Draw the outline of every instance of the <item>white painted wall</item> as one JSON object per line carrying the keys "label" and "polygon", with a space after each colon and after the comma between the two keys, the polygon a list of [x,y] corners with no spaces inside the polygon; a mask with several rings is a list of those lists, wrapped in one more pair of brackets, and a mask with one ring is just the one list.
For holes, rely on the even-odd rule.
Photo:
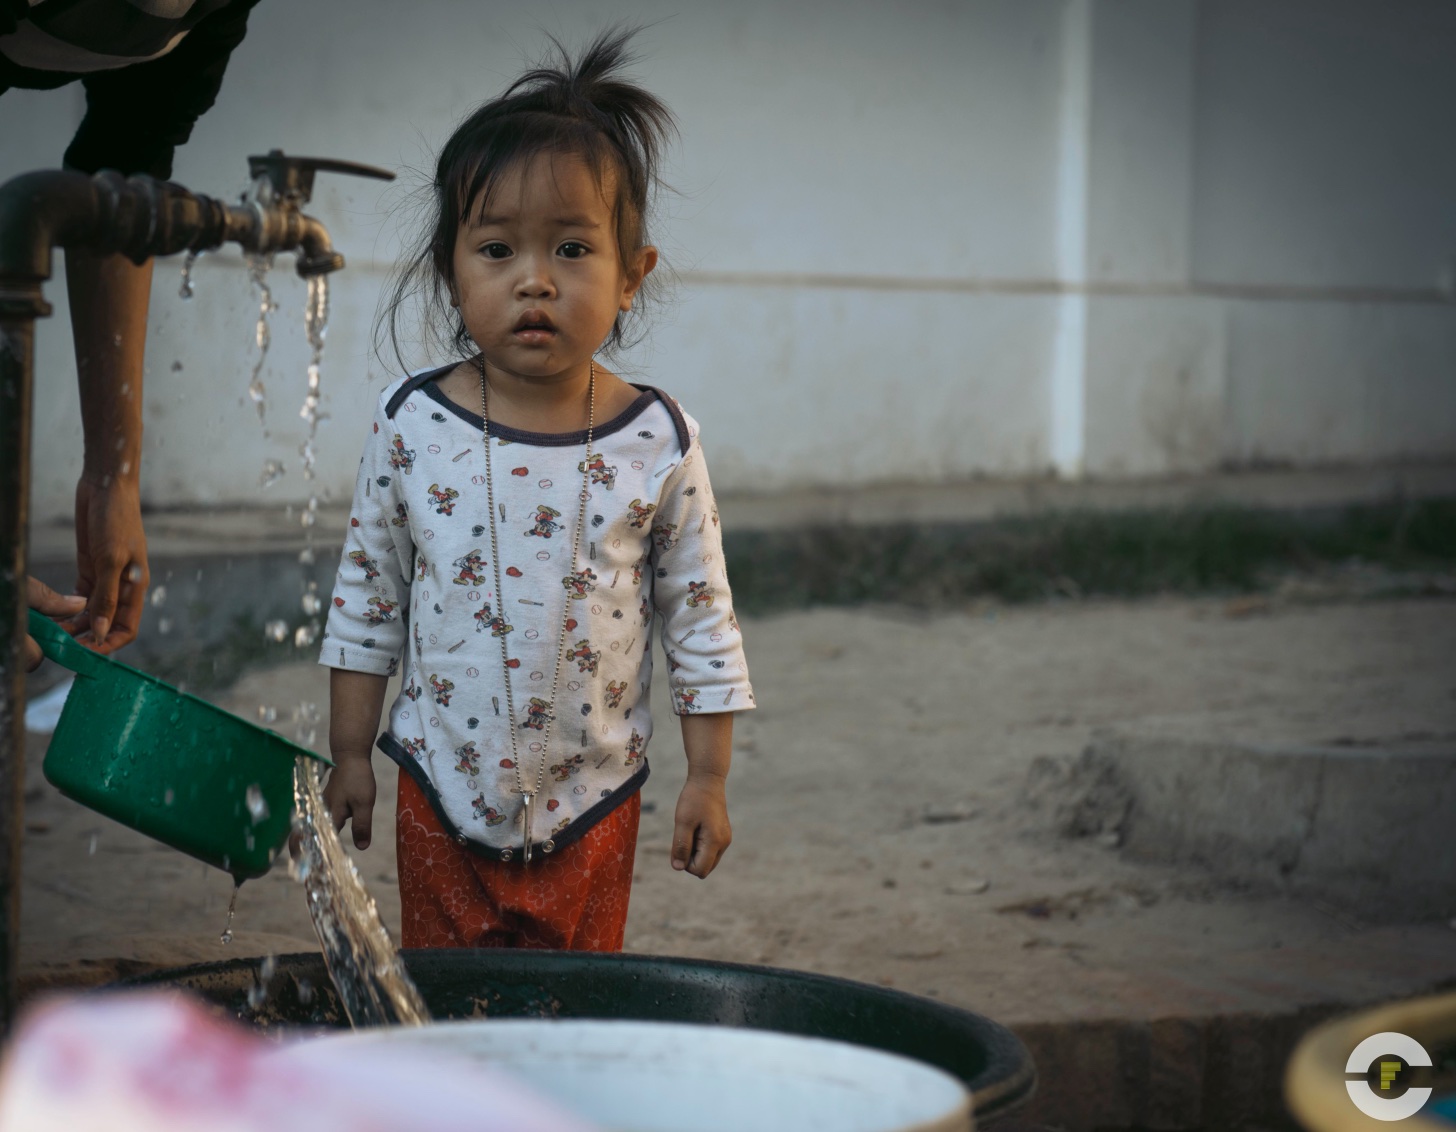
{"label": "white painted wall", "polygon": [[[260,4],[217,104],[179,155],[175,178],[199,191],[230,196],[243,187],[246,155],[272,148],[420,168],[462,115],[505,84],[553,31],[576,43],[613,18],[648,23],[638,75],[678,111],[683,132],[657,237],[682,280],[649,340],[623,362],[630,376],[669,387],[701,419],[720,491],[1037,475],[1155,476],[1240,462],[1359,463],[1456,456],[1456,308],[1432,302],[1437,274],[1456,252],[1456,159],[1446,144],[1456,76],[1439,51],[1456,21],[1445,0],[1379,6],[1351,0],[999,0],[945,4],[554,0],[525,8],[466,0],[377,0]],[[280,262],[266,430],[245,401],[256,302],[235,254],[199,263],[195,300],[178,301],[176,261],[159,265],[148,348],[145,496],[154,507],[256,502],[263,459],[286,457],[291,472],[263,498],[306,498],[296,459],[303,387],[302,283]],[[319,449],[320,487],[347,496],[370,406],[388,371],[368,351],[375,303],[396,243],[387,215],[402,193],[322,175],[313,207],[351,263],[336,279]],[[47,286],[58,311],[38,335],[36,514],[66,511],[81,455],[62,282]],[[75,89],[0,97],[0,177],[58,161],[81,110]],[[1224,294],[1221,284],[1277,290]],[[1326,288],[1290,298],[1281,286]]]}

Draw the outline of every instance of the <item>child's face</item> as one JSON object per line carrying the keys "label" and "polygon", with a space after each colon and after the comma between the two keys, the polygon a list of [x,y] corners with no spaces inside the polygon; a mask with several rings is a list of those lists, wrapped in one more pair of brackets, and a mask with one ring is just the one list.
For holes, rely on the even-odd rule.
{"label": "child's face", "polygon": [[618,313],[629,310],[638,287],[657,261],[655,248],[640,248],[629,265],[621,263],[612,208],[613,178],[608,176],[601,188],[587,164],[576,155],[546,153],[523,162],[503,173],[483,213],[477,205],[459,228],[454,248],[452,297],[471,336],[491,367],[527,380],[554,381],[580,377],[608,335]]}

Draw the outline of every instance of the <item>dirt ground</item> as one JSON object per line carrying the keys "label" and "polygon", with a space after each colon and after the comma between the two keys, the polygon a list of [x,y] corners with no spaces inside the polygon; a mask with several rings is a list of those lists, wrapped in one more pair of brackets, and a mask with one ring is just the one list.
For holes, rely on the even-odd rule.
{"label": "dirt ground", "polygon": [[[1219,954],[1320,945],[1366,926],[1333,907],[1216,886],[1197,871],[1130,862],[1105,843],[1060,839],[1020,795],[1037,756],[1075,757],[1096,728],[1154,720],[1187,732],[1269,743],[1394,742],[1416,735],[1456,741],[1456,598],[1334,602],[1166,599],[1134,603],[1073,602],[928,614],[890,607],[816,610],[743,622],[759,710],[737,716],[730,796],[735,842],[718,871],[704,883],[668,868],[672,807],[683,776],[682,747],[661,696],[627,936],[627,950],[786,966],[840,975],[930,995],[1010,1023],[1091,1008],[1086,988],[1096,971],[1193,970]],[[62,799],[38,774],[44,738],[32,735],[24,855],[22,966],[30,983],[108,977],[143,964],[193,962],[315,947],[301,889],[282,870],[242,887],[232,945],[220,944],[231,879]],[[271,705],[286,735],[301,704],[326,705],[327,670],[301,663],[250,674],[217,700],[247,717]],[[399,915],[392,836],[394,769],[377,754],[383,789],[374,848],[356,857],[392,931]]]}

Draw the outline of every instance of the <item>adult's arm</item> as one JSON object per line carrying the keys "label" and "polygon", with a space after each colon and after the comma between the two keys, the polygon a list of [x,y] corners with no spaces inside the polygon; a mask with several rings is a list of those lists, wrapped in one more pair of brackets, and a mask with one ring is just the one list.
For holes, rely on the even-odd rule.
{"label": "adult's arm", "polygon": [[152,262],[139,266],[118,255],[100,255],[81,249],[66,250],[67,280],[84,436],[84,468],[76,489],[74,514],[77,546],[77,592],[87,598],[86,614],[75,623],[78,630],[88,630],[98,650],[111,653],[136,637],[149,582],[147,547],[141,519],[139,481],[142,437],[143,363]]}
{"label": "adult's arm", "polygon": [[[120,256],[100,256],[80,248],[67,251],[67,278],[85,438],[85,467],[75,497],[79,592],[88,598],[87,614],[77,625],[89,628],[98,648],[107,653],[133,640],[139,627],[149,576],[139,491],[144,351],[152,263],[136,266]],[[215,103],[231,53],[245,36],[248,15],[257,0],[234,0],[204,15],[170,53],[155,60],[84,76],[88,111],[64,157],[68,166],[88,173],[106,168],[170,178],[175,148],[188,140],[197,118]]]}

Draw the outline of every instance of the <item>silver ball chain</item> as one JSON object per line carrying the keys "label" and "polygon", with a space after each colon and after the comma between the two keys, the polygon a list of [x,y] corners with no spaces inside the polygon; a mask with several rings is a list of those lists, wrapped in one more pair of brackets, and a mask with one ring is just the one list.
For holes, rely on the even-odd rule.
{"label": "silver ball chain", "polygon": [[[509,659],[509,652],[505,633],[500,634],[503,679],[505,686],[513,768],[516,791],[523,799],[524,850],[523,860],[528,863],[532,857],[531,822],[534,799],[544,783],[552,724],[555,718],[556,701],[561,665],[567,638],[572,596],[568,590],[564,605],[561,630],[557,646],[549,706],[542,735],[542,750],[534,786],[527,790],[522,779]],[[494,500],[488,408],[488,386],[483,355],[478,360],[482,398],[482,424],[492,561],[495,581],[496,613],[503,625],[505,616],[498,545],[497,509]],[[595,367],[593,359],[590,363],[588,391],[588,425],[579,512],[573,536],[570,570],[575,573],[590,484],[590,471],[594,426]],[[549,840],[544,847],[549,851],[551,847]]]}

